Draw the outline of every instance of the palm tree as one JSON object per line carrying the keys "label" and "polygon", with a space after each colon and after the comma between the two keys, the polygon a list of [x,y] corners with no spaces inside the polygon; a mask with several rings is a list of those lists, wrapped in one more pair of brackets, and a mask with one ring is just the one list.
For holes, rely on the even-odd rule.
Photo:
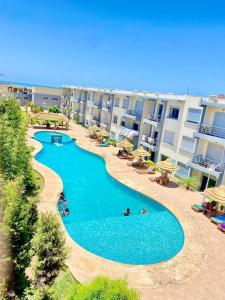
{"label": "palm tree", "polygon": [[198,176],[190,176],[192,177],[183,178],[179,180],[179,183],[183,186],[184,186],[188,191],[190,188],[197,189],[199,185],[200,179]]}

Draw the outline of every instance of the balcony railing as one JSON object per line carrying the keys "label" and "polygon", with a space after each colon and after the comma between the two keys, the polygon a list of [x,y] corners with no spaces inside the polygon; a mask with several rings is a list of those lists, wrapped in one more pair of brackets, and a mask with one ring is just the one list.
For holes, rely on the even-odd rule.
{"label": "balcony railing", "polygon": [[141,119],[141,112],[129,109],[125,109],[124,113],[128,115],[130,115],[136,117],[136,119]]}
{"label": "balcony railing", "polygon": [[103,103],[102,106],[102,108],[104,108],[108,110],[111,110],[112,109],[112,105],[107,103]]}
{"label": "balcony railing", "polygon": [[198,127],[198,132],[206,135],[218,137],[225,139],[225,128],[218,127],[206,125],[207,124],[199,124]]}
{"label": "balcony railing", "polygon": [[156,146],[157,144],[157,139],[155,139],[151,137],[145,136],[147,135],[142,135],[141,140],[142,141],[147,143],[152,146]]}
{"label": "balcony railing", "polygon": [[207,168],[205,169],[210,169],[219,173],[225,172],[224,171],[225,167],[225,163],[218,162],[213,160],[209,159],[206,158],[201,155],[197,155],[193,157],[192,163],[193,163],[202,167]]}
{"label": "balcony railing", "polygon": [[98,116],[92,116],[92,120],[99,122],[100,121],[100,117]]}
{"label": "balcony railing", "polygon": [[161,115],[156,116],[152,113],[147,113],[145,117],[147,119],[151,121],[158,122],[160,122],[161,118]]}
{"label": "balcony railing", "polygon": [[102,103],[97,102],[93,102],[93,106],[94,106],[98,108],[102,107]]}

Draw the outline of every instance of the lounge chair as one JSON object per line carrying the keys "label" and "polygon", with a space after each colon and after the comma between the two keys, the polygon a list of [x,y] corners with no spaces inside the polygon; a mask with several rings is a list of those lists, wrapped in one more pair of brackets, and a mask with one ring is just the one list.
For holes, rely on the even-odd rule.
{"label": "lounge chair", "polygon": [[215,223],[220,224],[225,223],[225,214],[221,214],[223,215],[216,215],[218,216],[211,217],[211,221]]}
{"label": "lounge chair", "polygon": [[202,204],[198,203],[191,206],[191,208],[196,212],[203,212],[204,208],[204,206]]}
{"label": "lounge chair", "polygon": [[154,167],[149,167],[148,169],[142,170],[137,170],[135,171],[139,174],[155,174],[155,170]]}
{"label": "lounge chair", "polygon": [[160,184],[161,185],[166,185],[169,181],[168,174],[166,173],[161,174],[159,177],[156,178],[156,182]]}
{"label": "lounge chair", "polygon": [[97,144],[97,146],[102,147],[108,147],[110,145],[109,141],[107,141]]}
{"label": "lounge chair", "polygon": [[219,229],[223,232],[225,233],[225,223],[221,223],[223,224],[218,224],[217,228],[218,226],[218,230]]}

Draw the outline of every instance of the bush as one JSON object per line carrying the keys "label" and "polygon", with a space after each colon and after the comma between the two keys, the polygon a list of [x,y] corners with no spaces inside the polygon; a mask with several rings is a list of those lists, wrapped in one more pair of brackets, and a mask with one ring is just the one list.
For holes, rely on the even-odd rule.
{"label": "bush", "polygon": [[138,300],[139,296],[137,291],[128,287],[127,281],[122,279],[112,280],[105,277],[97,277],[89,284],[83,285],[79,285],[75,284],[68,294],[65,300],[95,300],[93,299],[100,300]]}
{"label": "bush", "polygon": [[59,222],[53,214],[40,214],[37,224],[36,230],[32,242],[32,252],[34,255],[34,264],[33,268],[34,274],[34,282],[33,280],[35,286],[42,286],[51,284],[58,274],[62,267],[63,267],[67,252],[65,246],[64,233],[61,231]]}
{"label": "bush", "polygon": [[52,113],[59,113],[60,111],[60,109],[56,106],[49,106],[48,111]]}
{"label": "bush", "polygon": [[193,176],[191,177],[183,178],[179,180],[179,183],[183,186],[188,190],[192,188],[193,189],[197,189],[199,185],[200,179],[198,176]]}

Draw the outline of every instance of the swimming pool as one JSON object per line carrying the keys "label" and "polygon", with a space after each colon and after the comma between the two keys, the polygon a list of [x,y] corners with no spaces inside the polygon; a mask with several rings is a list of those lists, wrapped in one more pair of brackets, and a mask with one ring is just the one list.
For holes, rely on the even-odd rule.
{"label": "swimming pool", "polygon": [[[35,134],[35,139],[39,140],[43,145],[43,150],[36,155],[36,159],[40,162],[54,170],[62,179],[64,187],[64,191],[70,212],[69,216],[61,217],[68,233],[74,241],[87,250],[99,256],[118,262],[137,265],[153,264],[168,260],[177,254],[183,246],[184,242],[184,233],[181,225],[173,214],[161,204],[127,187],[111,177],[107,172],[105,162],[101,157],[86,151],[77,146],[75,141],[71,140],[67,135],[62,134],[63,145],[51,144],[51,133],[46,131],[40,131]],[[128,206],[131,210],[131,215],[125,218],[122,213]],[[138,214],[142,208],[148,208],[148,214],[144,215]],[[151,183],[149,183],[149,190],[151,187]]]}

